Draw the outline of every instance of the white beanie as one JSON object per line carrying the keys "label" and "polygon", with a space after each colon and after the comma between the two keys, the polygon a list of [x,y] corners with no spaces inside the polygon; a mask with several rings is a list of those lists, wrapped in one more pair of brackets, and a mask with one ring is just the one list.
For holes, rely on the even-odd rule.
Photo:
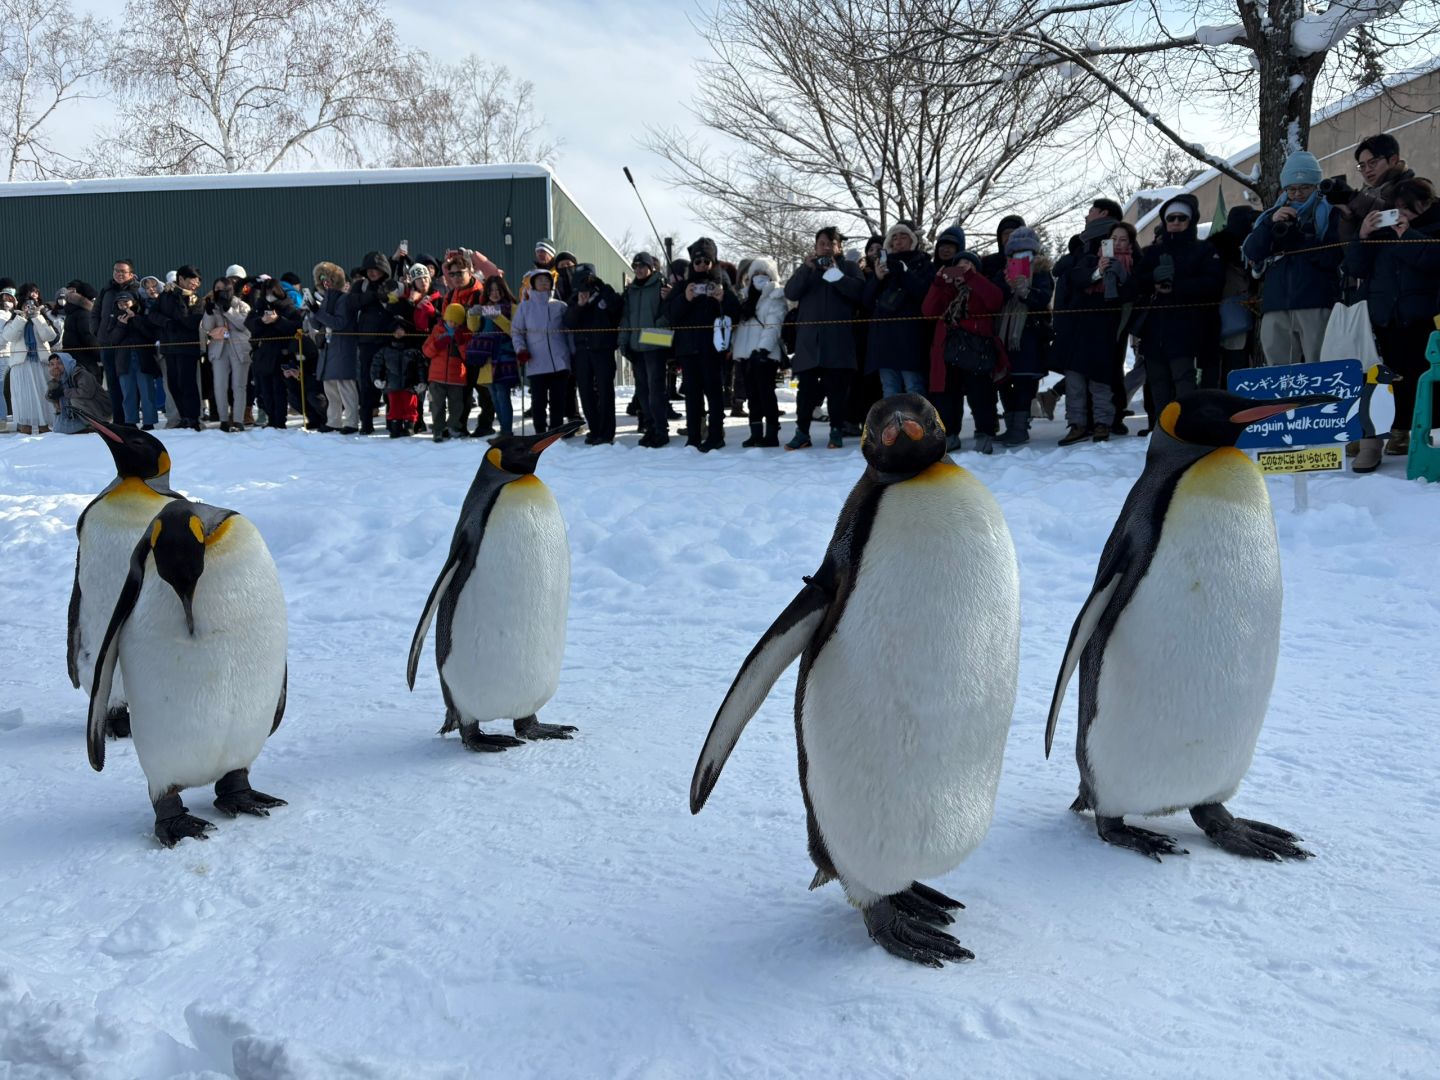
{"label": "white beanie", "polygon": [[538,252],[543,251],[553,258],[557,253],[557,249],[549,239],[541,239],[536,242],[534,250]]}
{"label": "white beanie", "polygon": [[238,264],[231,264],[226,270],[224,276],[228,278],[235,277],[244,278],[248,276],[244,267]]}
{"label": "white beanie", "polygon": [[166,284],[174,284],[178,273],[174,270],[166,272],[165,281]]}

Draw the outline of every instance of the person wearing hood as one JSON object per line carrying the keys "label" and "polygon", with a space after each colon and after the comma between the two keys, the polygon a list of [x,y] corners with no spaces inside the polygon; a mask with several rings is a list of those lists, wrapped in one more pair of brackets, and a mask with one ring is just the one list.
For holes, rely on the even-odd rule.
{"label": "person wearing hood", "polygon": [[582,263],[575,267],[572,277],[572,297],[565,310],[563,324],[572,336],[571,366],[589,433],[584,437],[587,445],[613,444],[615,438],[616,418],[616,399],[615,392],[617,329],[623,313],[623,307],[619,296],[612,287],[599,278],[592,264]]}
{"label": "person wearing hood", "polygon": [[159,347],[163,338],[160,324],[155,315],[159,302],[169,288],[174,272],[169,271],[165,282],[153,275],[146,275],[140,278],[139,298],[151,337],[150,346],[141,355],[152,363],[144,369],[146,382],[142,382],[142,391],[149,394],[157,411],[166,413],[166,428],[178,427],[178,411],[169,387],[168,375],[165,369],[165,351]]}
{"label": "person wearing hood", "polygon": [[635,399],[639,406],[639,425],[645,431],[639,445],[649,448],[657,448],[668,444],[670,437],[668,423],[669,409],[665,368],[669,350],[662,344],[644,339],[647,330],[656,330],[664,325],[663,303],[661,299],[662,276],[658,272],[658,260],[647,252],[639,252],[632,260],[633,281],[627,285],[621,298],[622,316],[619,325],[619,348],[631,365],[635,381]]}
{"label": "person wearing hood", "polygon": [[1005,260],[993,282],[1002,290],[1004,301],[998,332],[1010,362],[1010,373],[999,389],[1007,427],[1000,441],[1010,447],[1028,442],[1031,407],[1041,380],[1048,370],[1051,332],[1049,311],[1054,292],[1054,280],[1050,263],[1034,230],[1021,225],[1007,231],[1004,249]]}
{"label": "person wearing hood", "polygon": [[442,308],[442,317],[432,329],[421,350],[430,361],[427,378],[432,418],[432,438],[434,442],[443,442],[455,437],[463,438],[467,436],[468,397],[469,393],[465,360],[472,334],[468,327],[467,310],[461,303],[453,302]]}
{"label": "person wearing hood", "polygon": [[167,417],[167,425],[202,430],[199,377],[201,324],[204,314],[203,304],[198,294],[201,278],[199,269],[187,264],[176,269],[176,281],[162,293],[152,314],[160,339],[167,385],[176,411]]}
{"label": "person wearing hood", "polygon": [[[95,287],[76,277],[65,286],[67,307],[71,313],[62,330],[61,351],[76,354],[76,359],[94,375],[98,378],[103,378],[104,368],[101,358],[99,340],[93,328],[91,317],[97,298]],[[107,413],[96,415],[99,420],[110,414],[107,407]]]}
{"label": "person wearing hood", "polygon": [[1223,388],[1230,371],[1251,367],[1255,341],[1253,305],[1257,295],[1257,284],[1245,264],[1241,249],[1259,213],[1250,206],[1239,206],[1228,212],[1224,228],[1218,232],[1212,231],[1207,240],[1216,250],[1224,270],[1219,311],[1219,334],[1220,368],[1213,376],[1201,369],[1202,385],[1208,388]]}
{"label": "person wearing hood", "polygon": [[1274,206],[1262,212],[1242,249],[1247,262],[1264,281],[1260,337],[1266,364],[1274,366],[1318,361],[1331,308],[1340,297],[1341,281],[1339,270],[1345,251],[1338,243],[1340,215],[1318,190],[1323,173],[1314,155],[1299,150],[1288,156],[1281,173],[1282,191]]}
{"label": "person wearing hood", "polygon": [[17,292],[18,305],[0,330],[0,337],[9,350],[7,358],[11,407],[16,428],[21,434],[46,433],[54,425],[54,408],[47,394],[52,343],[59,340],[59,332],[49,318],[38,285],[27,283],[21,285]]}
{"label": "person wearing hood", "polygon": [[313,268],[312,277],[319,304],[312,314],[313,321],[326,331],[316,374],[323,387],[327,403],[325,430],[351,434],[359,431],[358,340],[354,335],[354,315],[346,302],[351,280],[339,265],[331,262],[320,262]]}
{"label": "person wearing hood", "polygon": [[1017,229],[1026,227],[1026,221],[1018,214],[1007,214],[1000,219],[996,229],[996,250],[982,257],[980,270],[983,275],[998,284],[1002,278],[1010,257],[1006,252],[1007,243],[1013,233]]}
{"label": "person wearing hood", "polygon": [[511,325],[511,338],[519,365],[526,374],[532,398],[535,433],[542,433],[562,423],[564,407],[562,398],[568,386],[573,336],[565,332],[564,319],[567,306],[554,295],[555,273],[537,269],[527,273],[525,280],[528,290],[524,299],[516,306]]}
{"label": "person wearing hood", "polygon": [[78,434],[92,431],[86,417],[102,419],[110,412],[110,402],[97,377],[92,371],[67,353],[52,353],[48,360],[49,383],[46,395],[55,410],[54,430],[59,433]]}
{"label": "person wearing hood", "polygon": [[[722,357],[729,348],[730,330],[741,306],[717,263],[717,247],[711,238],[701,238],[688,248],[689,264],[683,279],[662,289],[667,324],[674,328],[674,351],[682,374],[686,408],[686,445],[707,452],[725,447],[724,426],[726,407],[723,391]],[[708,418],[708,433],[701,434]]]}
{"label": "person wearing hood", "polygon": [[363,276],[350,290],[346,297],[346,307],[354,322],[354,331],[357,335],[357,374],[360,410],[360,434],[373,434],[374,416],[379,404],[379,393],[365,376],[369,372],[375,353],[390,335],[393,316],[387,309],[391,293],[399,293],[401,285],[390,281],[391,269],[389,260],[381,251],[370,251],[361,262]]}
{"label": "person wearing hood", "polygon": [[920,250],[920,237],[908,223],[898,222],[886,232],[862,294],[862,308],[867,316],[865,361],[867,373],[878,373],[883,397],[905,393],[926,394],[932,326],[922,318],[922,307],[936,270],[928,254]]}
{"label": "person wearing hood", "polygon": [[958,224],[946,229],[936,237],[936,273],[922,305],[922,314],[938,320],[933,331],[929,379],[931,395],[948,433],[947,451],[960,450],[963,402],[969,401],[975,431],[975,450],[991,454],[998,427],[996,384],[1007,376],[1008,359],[998,337],[999,315],[1004,303],[1002,291],[979,272],[980,256],[965,249],[965,234]]}
{"label": "person wearing hood", "polygon": [[776,378],[782,358],[781,331],[789,306],[774,263],[766,258],[758,257],[747,261],[741,280],[741,299],[732,341],[733,352],[744,379],[751,436],[741,444],[747,447],[779,447],[779,409],[776,394]]}
{"label": "person wearing hood", "polygon": [[850,385],[856,372],[855,322],[864,290],[864,280],[857,262],[844,258],[839,230],[832,225],[816,231],[812,256],[795,269],[785,286],[785,298],[797,305],[795,350],[791,366],[798,379],[796,431],[786,448],[793,451],[812,446],[809,430],[815,408],[825,402],[830,420],[829,449],[843,447],[842,429]]}
{"label": "person wearing hood", "polygon": [[[1379,210],[1371,211],[1360,223],[1357,237],[1346,247],[1345,269],[1362,281],[1361,297],[1366,300],[1379,354],[1385,365],[1400,377],[1394,384],[1395,414],[1384,455],[1407,455],[1419,380],[1428,368],[1426,351],[1440,303],[1440,201],[1430,180],[1416,178],[1399,181],[1391,192],[1399,218],[1394,226],[1383,226],[1378,219]],[[1358,472],[1374,471],[1381,461],[1379,439],[1363,439],[1353,468]]]}
{"label": "person wearing hood", "polygon": [[1150,407],[1149,425],[1152,430],[1166,405],[1199,386],[1199,370],[1215,371],[1218,367],[1218,306],[1226,272],[1214,246],[1198,239],[1199,202],[1193,194],[1186,192],[1164,203],[1159,214],[1164,231],[1142,252],[1138,267],[1138,289],[1150,309],[1142,313],[1139,334]]}
{"label": "person wearing hood", "polygon": [[[471,335],[481,328],[484,318],[481,309],[483,298],[483,283],[474,272],[474,260],[459,249],[447,252],[442,265],[445,290],[443,297],[432,305],[435,312],[443,312],[452,305],[459,305],[466,313],[466,331]],[[480,413],[474,435],[481,437],[493,434],[494,406],[488,388],[482,391],[477,383],[478,371],[466,364],[466,388],[460,408],[458,428],[454,425],[457,415],[452,407],[449,412],[452,436],[462,438],[471,435],[468,425],[473,400],[478,393]]]}

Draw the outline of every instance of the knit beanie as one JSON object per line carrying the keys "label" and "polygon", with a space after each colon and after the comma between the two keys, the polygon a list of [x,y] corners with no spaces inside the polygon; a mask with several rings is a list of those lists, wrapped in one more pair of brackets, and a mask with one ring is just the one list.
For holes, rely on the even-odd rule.
{"label": "knit beanie", "polygon": [[1317,158],[1312,153],[1305,151],[1295,151],[1288,156],[1283,166],[1280,179],[1282,187],[1294,185],[1318,185],[1324,176]]}
{"label": "knit beanie", "polygon": [[1042,250],[1041,242],[1037,233],[1029,227],[1022,226],[1014,229],[1005,246],[1005,255],[1012,256],[1025,252],[1039,254]]}
{"label": "knit beanie", "polygon": [[453,326],[457,326],[465,322],[466,316],[466,311],[464,307],[457,303],[451,303],[445,309],[443,315],[444,321]]}
{"label": "knit beanie", "polygon": [[718,257],[718,248],[715,242],[707,237],[702,237],[690,245],[687,250],[692,262],[698,257],[708,258],[713,263]]}
{"label": "knit beanie", "polygon": [[536,242],[534,251],[538,253],[542,252],[548,255],[553,259],[556,255],[557,249],[552,241],[548,239],[541,239]]}
{"label": "knit beanie", "polygon": [[967,250],[962,250],[957,258],[957,262],[963,260],[968,260],[975,268],[978,271],[982,262],[981,258],[974,252]]}
{"label": "knit beanie", "polygon": [[638,265],[643,265],[649,267],[652,271],[658,270],[659,266],[658,261],[655,256],[645,251],[642,251],[635,254],[631,261],[632,268]]}
{"label": "knit beanie", "polygon": [[943,244],[952,244],[963,252],[966,247],[966,237],[963,229],[958,223],[947,228],[936,237],[936,248]]}

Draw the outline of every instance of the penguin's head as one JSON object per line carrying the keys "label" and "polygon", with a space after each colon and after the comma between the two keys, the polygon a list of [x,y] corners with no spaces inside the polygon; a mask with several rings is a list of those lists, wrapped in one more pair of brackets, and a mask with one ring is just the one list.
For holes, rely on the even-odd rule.
{"label": "penguin's head", "polygon": [[491,449],[486,452],[485,460],[489,465],[516,476],[532,475],[535,471],[541,453],[560,439],[578,430],[583,425],[583,421],[573,421],[539,435],[519,436],[502,434],[489,439]]}
{"label": "penguin's head", "polygon": [[86,414],[85,420],[103,439],[115,462],[117,473],[121,478],[136,478],[147,482],[168,477],[171,467],[170,458],[162,442],[151,434],[135,426],[106,424]]}
{"label": "penguin's head", "polygon": [[862,451],[868,464],[878,472],[890,474],[914,475],[941,460],[945,452],[946,433],[938,414],[933,405],[921,395],[903,394],[886,398],[875,404],[868,413],[862,436]]}
{"label": "penguin's head", "polygon": [[1366,373],[1366,382],[1374,385],[1385,385],[1403,381],[1403,377],[1382,363],[1378,363],[1371,366]]}
{"label": "penguin's head", "polygon": [[1191,391],[1165,406],[1157,424],[1166,435],[1183,443],[1214,447],[1233,447],[1248,426],[1288,411],[1318,405],[1337,403],[1341,399],[1329,394],[1317,394],[1271,400],[1258,400],[1215,389]]}
{"label": "penguin's head", "polygon": [[193,598],[195,589],[204,570],[206,547],[206,531],[202,520],[193,511],[192,504],[182,500],[177,500],[166,505],[154,518],[150,527],[149,542],[158,575],[173,588],[183,607],[188,631],[194,635]]}

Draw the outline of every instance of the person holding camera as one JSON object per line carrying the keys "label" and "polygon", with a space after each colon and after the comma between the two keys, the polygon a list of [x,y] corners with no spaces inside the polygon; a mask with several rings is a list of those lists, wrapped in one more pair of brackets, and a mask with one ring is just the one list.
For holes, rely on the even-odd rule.
{"label": "person holding camera", "polygon": [[674,352],[681,372],[685,399],[686,445],[704,452],[723,448],[726,402],[724,398],[722,360],[729,347],[727,319],[732,321],[740,312],[740,304],[718,264],[718,249],[713,239],[702,237],[689,247],[689,269],[682,281],[662,287],[661,293],[667,324],[674,328]]}
{"label": "person holding camera", "polygon": [[251,373],[259,404],[266,415],[266,427],[283,429],[287,426],[288,406],[288,391],[285,371],[298,368],[298,334],[303,324],[302,316],[290,296],[283,282],[262,274],[256,280],[252,309],[246,320],[246,328],[256,346],[252,354]]}
{"label": "person holding camera", "polygon": [[1323,174],[1314,155],[1300,150],[1288,156],[1281,174],[1282,191],[1274,206],[1262,212],[1243,247],[1244,258],[1264,281],[1260,338],[1266,364],[1271,366],[1318,361],[1330,310],[1340,296],[1343,249],[1338,243],[1340,215],[1318,190]]}
{"label": "person holding camera", "polygon": [[112,421],[117,424],[126,423],[122,382],[120,371],[122,364],[128,369],[130,361],[129,351],[112,348],[104,339],[104,331],[108,319],[113,313],[116,298],[124,294],[135,296],[138,291],[138,282],[134,272],[132,260],[121,258],[114,260],[111,280],[102,287],[90,310],[91,330],[102,345],[100,356],[104,374],[104,380],[112,405]]}
{"label": "person holding camera", "polygon": [[204,302],[200,330],[207,341],[207,350],[212,369],[221,432],[244,431],[243,419],[251,361],[250,331],[245,324],[250,312],[250,305],[236,296],[231,278],[219,278],[214,281],[211,293]]}
{"label": "person holding camera", "polygon": [[110,398],[101,387],[97,375],[66,352],[50,353],[48,364],[50,380],[46,395],[55,410],[54,431],[65,434],[82,434],[92,431],[86,417],[102,418],[110,413]]}
{"label": "person holding camera", "polygon": [[666,361],[670,352],[664,345],[643,340],[644,331],[659,329],[663,324],[662,279],[657,258],[643,250],[634,256],[631,263],[634,279],[626,286],[621,298],[622,315],[619,327],[619,347],[634,371],[635,389],[634,399],[638,406],[639,426],[644,433],[638,444],[647,448],[658,448],[669,443],[669,404],[666,389]]}
{"label": "person holding camera", "polygon": [[361,262],[362,276],[351,288],[346,297],[346,306],[355,321],[354,333],[358,335],[357,355],[359,386],[360,434],[373,434],[374,417],[379,405],[379,394],[367,376],[375,353],[389,336],[393,316],[387,307],[392,293],[398,294],[402,288],[399,282],[391,282],[391,266],[388,258],[380,251],[370,251]]}
{"label": "person holding camera", "polygon": [[861,304],[870,319],[867,325],[866,369],[879,375],[882,396],[888,397],[904,393],[926,394],[931,326],[921,318],[921,309],[936,270],[928,254],[920,250],[918,233],[906,222],[897,222],[887,231],[877,254],[872,258],[873,273],[867,277]]}
{"label": "person holding camera", "polygon": [[155,354],[156,329],[143,312],[138,292],[116,291],[113,295],[109,314],[105,317],[99,334],[101,342],[109,351],[123,397],[124,423],[132,425],[142,422],[143,430],[153,430],[157,420],[157,411],[153,392],[153,377],[160,372]]}
{"label": "person holding camera", "polygon": [[202,430],[199,367],[201,356],[201,322],[204,316],[204,305],[198,294],[201,271],[188,264],[177,268],[175,284],[163,292],[157,300],[153,316],[164,356],[164,367],[174,406],[179,427]]}
{"label": "person holding camera", "polygon": [[741,273],[741,305],[732,343],[734,354],[743,374],[751,435],[741,445],[747,447],[779,447],[780,414],[776,395],[776,376],[784,358],[781,337],[784,320],[789,308],[775,265],[766,257],[750,259]]}
{"label": "person holding camera", "polygon": [[811,447],[809,430],[815,408],[825,402],[830,419],[829,449],[843,447],[842,429],[850,385],[856,371],[855,322],[865,285],[857,262],[845,259],[841,250],[843,240],[837,227],[827,225],[815,234],[814,254],[794,271],[784,287],[785,297],[796,304],[796,347],[791,366],[799,381],[796,433],[786,445],[788,451]]}
{"label": "person holding camera", "polygon": [[313,268],[312,275],[319,303],[312,315],[313,322],[326,331],[317,371],[328,404],[324,429],[352,435],[359,431],[358,340],[354,335],[354,316],[347,303],[347,294],[353,283],[364,276],[358,268],[348,277],[339,265],[331,262],[320,262]]}
{"label": "person holding camera", "polygon": [[[99,340],[92,323],[91,316],[96,305],[97,292],[93,286],[77,277],[66,284],[65,291],[69,316],[62,327],[61,351],[75,356],[76,360],[98,378],[103,377],[104,369],[101,357]],[[111,415],[108,403],[105,415]]]}
{"label": "person holding camera", "polygon": [[59,332],[48,316],[38,285],[27,283],[21,285],[14,297],[18,304],[4,324],[0,337],[8,348],[8,368],[11,408],[17,431],[21,434],[47,433],[54,424],[54,409],[47,395],[49,380],[48,362],[52,343],[59,339]]}
{"label": "person holding camera", "polygon": [[571,368],[577,386],[581,407],[589,432],[584,439],[587,445],[613,444],[615,438],[616,418],[615,380],[616,372],[615,352],[618,342],[618,327],[623,311],[619,295],[598,277],[592,263],[577,264],[572,275],[572,296],[564,314],[563,326],[573,332]]}
{"label": "person holding camera", "polygon": [[556,276],[552,271],[535,269],[527,273],[525,280],[528,290],[523,300],[516,306],[511,325],[511,339],[519,365],[525,371],[532,397],[534,428],[538,435],[563,422],[565,407],[563,399],[568,389],[573,335],[564,332],[564,318],[567,306],[553,294]]}

